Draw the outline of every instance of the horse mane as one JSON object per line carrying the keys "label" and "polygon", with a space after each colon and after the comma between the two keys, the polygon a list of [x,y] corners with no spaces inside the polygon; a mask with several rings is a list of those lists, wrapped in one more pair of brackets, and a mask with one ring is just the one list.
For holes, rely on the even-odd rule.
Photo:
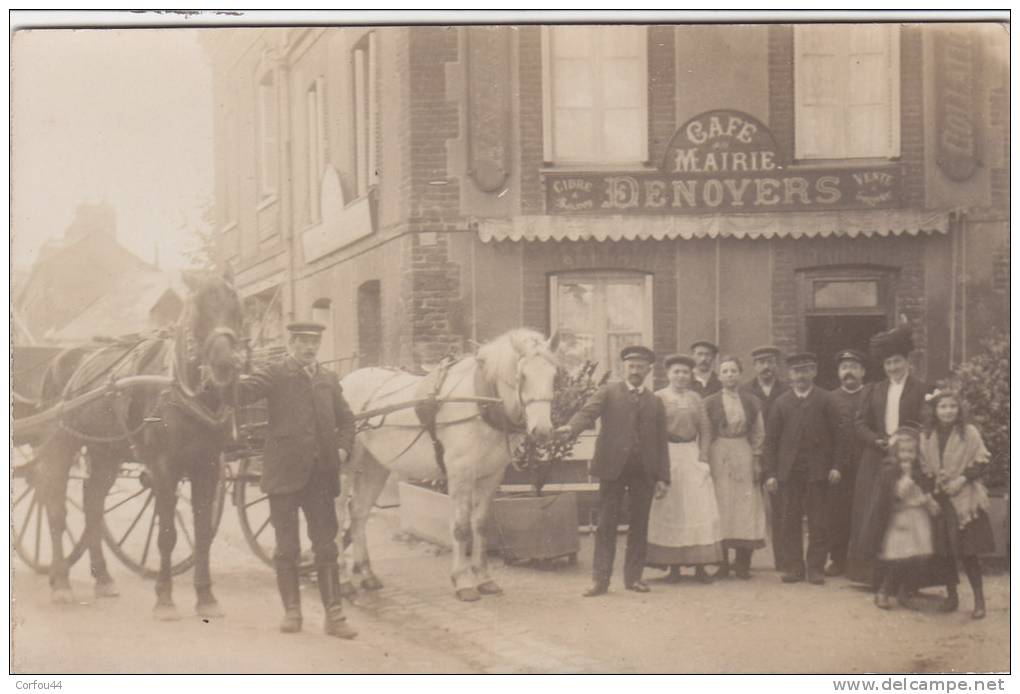
{"label": "horse mane", "polygon": [[527,328],[520,328],[510,330],[479,348],[477,354],[477,358],[482,368],[482,372],[486,380],[493,384],[501,380],[512,383],[516,377],[517,364],[522,356],[540,353],[547,355],[554,363],[559,363],[556,355],[549,351],[546,337],[537,331]]}

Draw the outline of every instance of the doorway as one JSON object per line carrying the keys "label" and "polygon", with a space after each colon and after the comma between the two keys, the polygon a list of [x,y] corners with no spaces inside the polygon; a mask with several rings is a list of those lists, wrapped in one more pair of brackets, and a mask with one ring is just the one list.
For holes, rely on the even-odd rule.
{"label": "doorway", "polygon": [[[875,334],[887,329],[887,317],[878,315],[815,315],[806,317],[806,349],[818,356],[818,375],[816,381],[818,385],[830,390],[839,386],[836,357],[841,350],[854,349],[869,355],[869,339]],[[882,372],[881,365],[874,362],[869,356],[866,369],[865,383],[881,379]]]}

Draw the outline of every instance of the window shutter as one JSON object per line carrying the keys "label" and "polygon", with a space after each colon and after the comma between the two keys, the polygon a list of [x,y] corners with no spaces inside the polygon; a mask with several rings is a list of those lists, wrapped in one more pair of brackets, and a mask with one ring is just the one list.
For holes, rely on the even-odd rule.
{"label": "window shutter", "polygon": [[841,67],[845,60],[845,51],[838,40],[842,32],[830,26],[808,25],[797,25],[795,29],[795,120],[796,141],[795,148],[797,158],[834,158],[843,156],[842,135],[844,128],[840,86]]}
{"label": "window shutter", "polygon": [[551,28],[552,80],[551,96],[553,108],[552,119],[554,160],[563,161],[579,161],[590,160],[596,151],[595,79],[599,68],[594,50],[593,28],[584,26],[561,26]]}
{"label": "window shutter", "polygon": [[860,24],[845,28],[849,40],[846,85],[847,94],[846,107],[845,151],[847,157],[878,157],[891,156],[893,149],[893,133],[896,129],[892,127],[893,97],[895,79],[893,71],[891,37],[895,27],[887,25]]}

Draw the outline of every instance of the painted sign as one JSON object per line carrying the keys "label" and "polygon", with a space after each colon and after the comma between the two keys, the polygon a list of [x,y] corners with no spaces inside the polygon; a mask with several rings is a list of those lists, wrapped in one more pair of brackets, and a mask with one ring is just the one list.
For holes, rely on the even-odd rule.
{"label": "painted sign", "polygon": [[788,165],[767,128],[752,116],[733,110],[714,110],[695,117],[678,129],[668,144],[659,171],[623,172],[545,172],[547,214],[572,215],[595,214],[694,214],[891,208],[900,206],[901,172],[897,165],[838,168]]}
{"label": "painted sign", "polygon": [[980,115],[978,89],[980,66],[979,46],[974,32],[943,29],[935,37],[935,100],[936,160],[940,169],[952,181],[965,181],[972,177],[980,164]]}

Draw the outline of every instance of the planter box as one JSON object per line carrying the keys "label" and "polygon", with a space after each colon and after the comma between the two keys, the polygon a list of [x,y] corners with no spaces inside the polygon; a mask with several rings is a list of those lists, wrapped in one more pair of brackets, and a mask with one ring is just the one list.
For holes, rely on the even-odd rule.
{"label": "planter box", "polygon": [[[578,516],[577,497],[573,492],[537,497],[526,495],[498,496],[493,500],[492,513],[486,524],[487,551],[498,551],[509,561],[575,556],[579,549]],[[450,506],[448,497],[429,488],[401,481],[399,485],[401,530],[443,547],[450,547]]]}
{"label": "planter box", "polygon": [[995,544],[995,552],[989,556],[997,558],[1009,558],[1010,540],[1010,520],[1009,497],[1008,493],[1004,494],[990,493],[989,521],[992,527]]}

